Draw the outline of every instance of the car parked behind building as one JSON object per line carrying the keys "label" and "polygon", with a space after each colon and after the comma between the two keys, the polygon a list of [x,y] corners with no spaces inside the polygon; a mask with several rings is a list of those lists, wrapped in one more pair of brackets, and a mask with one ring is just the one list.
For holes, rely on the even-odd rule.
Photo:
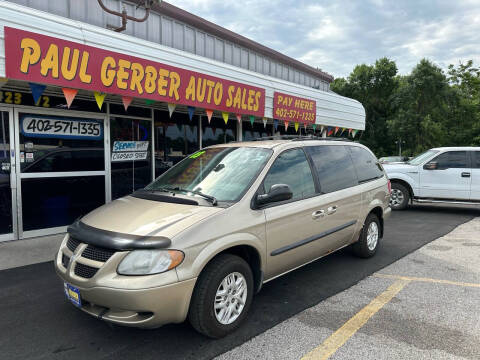
{"label": "car parked behind building", "polygon": [[411,201],[419,202],[459,204],[480,205],[480,147],[443,147],[431,149],[404,164],[384,165],[385,170],[392,183],[392,193],[389,205],[395,210],[405,209]]}
{"label": "car parked behind building", "polygon": [[375,255],[384,230],[384,220],[389,214],[389,182],[375,156],[366,147],[352,142],[323,139],[295,138],[224,144],[203,149],[189,156],[171,168],[144,189],[105,205],[85,216],[70,227],[55,260],[56,271],[63,281],[67,297],[82,310],[103,320],[122,325],[152,328],[168,323],[179,323],[188,318],[195,329],[210,337],[221,337],[235,330],[245,318],[255,293],[268,281],[351,244],[355,254],[366,258]]}

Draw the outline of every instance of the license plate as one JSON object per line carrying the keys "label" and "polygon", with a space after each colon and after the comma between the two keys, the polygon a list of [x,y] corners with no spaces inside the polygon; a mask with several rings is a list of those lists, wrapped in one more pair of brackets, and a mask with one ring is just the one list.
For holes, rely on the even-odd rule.
{"label": "license plate", "polygon": [[67,283],[64,283],[64,288],[67,299],[71,301],[75,306],[80,307],[82,306],[80,293],[79,289]]}

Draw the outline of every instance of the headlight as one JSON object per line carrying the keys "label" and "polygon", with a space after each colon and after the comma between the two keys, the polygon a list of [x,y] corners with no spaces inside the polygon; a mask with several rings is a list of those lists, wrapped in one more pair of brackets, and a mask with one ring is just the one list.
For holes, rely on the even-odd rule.
{"label": "headlight", "polygon": [[148,275],[161,273],[172,269],[179,265],[183,261],[184,257],[183,252],[176,250],[134,250],[129,253],[121,262],[118,267],[117,272],[123,275]]}

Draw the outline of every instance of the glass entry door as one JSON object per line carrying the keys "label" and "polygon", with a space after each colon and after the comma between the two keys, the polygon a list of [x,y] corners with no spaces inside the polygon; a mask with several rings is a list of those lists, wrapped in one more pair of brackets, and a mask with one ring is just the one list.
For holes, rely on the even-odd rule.
{"label": "glass entry door", "polygon": [[11,113],[8,109],[0,108],[0,241],[11,240],[15,238],[16,224],[15,198],[16,194],[15,187],[16,180],[15,175],[15,163],[13,145],[13,130]]}
{"label": "glass entry door", "polygon": [[111,182],[112,200],[130,194],[135,191],[144,187],[153,180],[152,167],[152,133],[151,135],[152,122],[148,120],[135,119],[122,117],[111,117],[110,121],[111,137],[110,135],[111,149]]}
{"label": "glass entry door", "polygon": [[14,111],[18,128],[16,132],[17,184],[18,224],[20,238],[63,232],[65,228],[81,216],[104,204],[106,200],[106,170],[104,126],[105,120],[103,116],[97,117],[94,114],[35,110],[26,112]]}

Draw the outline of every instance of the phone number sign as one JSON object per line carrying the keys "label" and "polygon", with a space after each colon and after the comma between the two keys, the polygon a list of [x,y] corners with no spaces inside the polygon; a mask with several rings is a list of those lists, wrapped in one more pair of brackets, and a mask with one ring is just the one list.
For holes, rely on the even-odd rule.
{"label": "phone number sign", "polygon": [[273,114],[275,119],[292,122],[298,122],[314,124],[316,119],[316,101],[304,98],[294,96],[278,92],[274,92]]}
{"label": "phone number sign", "polygon": [[89,119],[79,119],[45,116],[25,115],[21,117],[21,131],[24,136],[29,137],[40,137],[55,138],[70,139],[93,140],[98,140],[103,139],[103,125],[101,121]]}

